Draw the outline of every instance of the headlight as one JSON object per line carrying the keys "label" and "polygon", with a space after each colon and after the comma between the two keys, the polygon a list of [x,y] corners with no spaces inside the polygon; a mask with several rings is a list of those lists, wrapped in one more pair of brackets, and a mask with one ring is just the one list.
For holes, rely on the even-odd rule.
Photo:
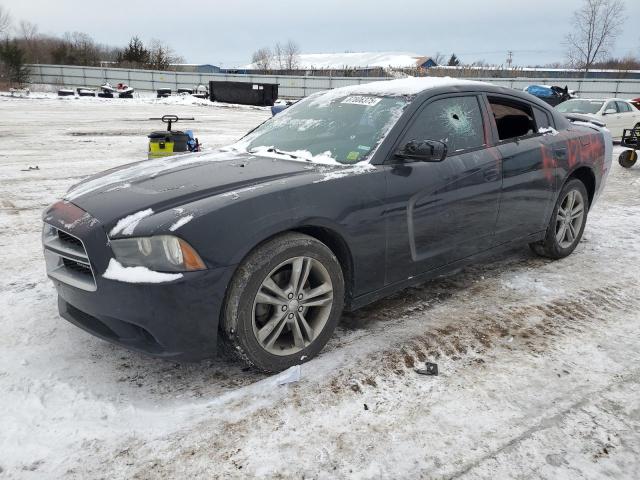
{"label": "headlight", "polygon": [[202,270],[206,267],[197,252],[185,241],[174,236],[165,235],[111,240],[111,246],[117,260],[124,266],[142,266],[159,272],[178,272]]}

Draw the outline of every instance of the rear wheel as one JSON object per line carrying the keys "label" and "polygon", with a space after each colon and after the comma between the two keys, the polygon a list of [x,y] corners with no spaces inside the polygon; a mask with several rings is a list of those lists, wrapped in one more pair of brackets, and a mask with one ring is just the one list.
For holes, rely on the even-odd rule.
{"label": "rear wheel", "polygon": [[636,162],[638,156],[636,150],[624,150],[619,156],[618,160],[620,165],[625,168],[631,168]]}
{"label": "rear wheel", "polygon": [[243,262],[232,279],[226,301],[223,322],[223,336],[234,355],[264,371],[279,371],[303,362],[318,354],[331,336],[342,312],[344,297],[344,282],[341,267],[335,256],[327,246],[310,236],[296,233],[288,233],[279,236],[256,248]]}
{"label": "rear wheel", "polygon": [[584,185],[579,179],[571,179],[565,185],[560,193],[548,226],[544,240],[529,245],[533,251],[539,255],[555,259],[563,258],[572,253],[581,239],[586,223],[589,206],[588,195]]}

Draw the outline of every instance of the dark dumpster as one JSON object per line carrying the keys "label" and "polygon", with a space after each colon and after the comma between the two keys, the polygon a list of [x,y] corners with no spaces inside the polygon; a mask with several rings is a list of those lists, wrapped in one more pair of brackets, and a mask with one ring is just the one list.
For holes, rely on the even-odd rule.
{"label": "dark dumpster", "polygon": [[209,86],[210,96],[210,100],[219,102],[240,104],[262,106],[272,106],[278,97],[278,84],[241,82],[221,81],[210,81]]}

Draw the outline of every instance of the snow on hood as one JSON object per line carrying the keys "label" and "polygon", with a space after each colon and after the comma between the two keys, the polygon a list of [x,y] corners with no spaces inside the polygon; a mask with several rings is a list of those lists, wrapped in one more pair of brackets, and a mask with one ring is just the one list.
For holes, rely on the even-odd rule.
{"label": "snow on hood", "polygon": [[145,210],[137,212],[119,220],[109,233],[110,237],[113,237],[119,234],[126,235],[132,235],[134,230],[141,220],[153,214],[153,210],[150,208]]}
{"label": "snow on hood", "polygon": [[99,174],[74,186],[64,195],[64,199],[71,201],[83,195],[117,184],[111,191],[126,189],[131,186],[131,181],[141,178],[152,178],[166,171],[172,170],[194,164],[235,159],[234,155],[224,151],[217,151],[205,153],[182,155],[138,162],[117,169]]}

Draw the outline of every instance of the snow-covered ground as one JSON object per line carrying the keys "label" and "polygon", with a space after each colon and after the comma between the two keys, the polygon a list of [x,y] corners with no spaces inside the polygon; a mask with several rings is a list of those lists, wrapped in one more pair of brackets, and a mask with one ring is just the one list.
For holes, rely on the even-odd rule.
{"label": "snow-covered ground", "polygon": [[[325,352],[302,367],[300,381],[279,386],[279,376],[268,377],[218,359],[188,366],[152,359],[106,344],[59,318],[53,286],[45,277],[40,244],[40,211],[84,175],[145,157],[147,131],[162,127],[146,118],[170,113],[197,117],[189,125],[207,148],[231,142],[270,115],[265,109],[223,107],[187,100],[12,99],[0,96],[0,264],[5,268],[0,283],[0,478],[243,478],[253,476],[283,478],[640,478],[640,167],[625,171],[615,163],[605,193],[591,213],[583,242],[572,256],[560,262],[546,261],[522,249],[453,276],[409,289],[345,317]],[[439,363],[439,377],[418,376],[412,368],[425,360]]]}

